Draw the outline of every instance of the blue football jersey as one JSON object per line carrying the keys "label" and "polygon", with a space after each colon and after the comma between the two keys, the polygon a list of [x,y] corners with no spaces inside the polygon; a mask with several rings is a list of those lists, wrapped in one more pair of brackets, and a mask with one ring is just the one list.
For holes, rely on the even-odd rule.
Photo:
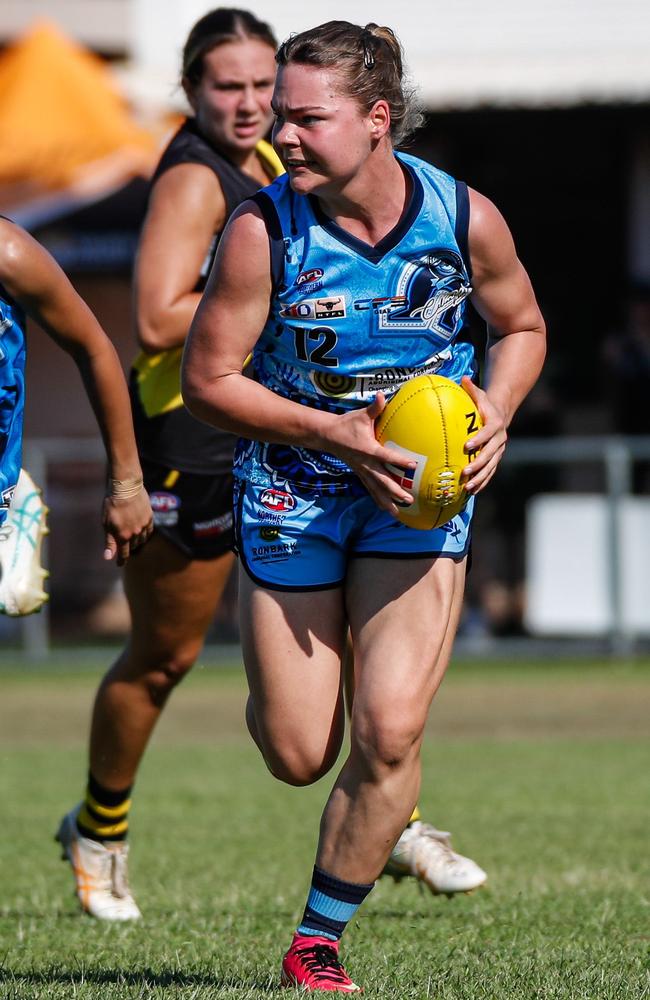
{"label": "blue football jersey", "polygon": [[0,285],[0,525],[4,522],[21,467],[24,400],[25,334],[25,316],[23,311]]}
{"label": "blue football jersey", "polygon": [[[389,397],[404,383],[419,374],[438,373],[456,381],[475,370],[472,345],[458,340],[471,287],[468,248],[469,203],[466,185],[423,161],[402,153],[395,153],[410,179],[410,200],[397,226],[373,247],[352,236],[323,213],[317,198],[294,193],[285,174],[253,198],[263,213],[269,231],[274,287],[269,317],[253,352],[254,377],[270,390],[302,404],[338,413],[369,405],[380,389]],[[235,475],[256,483],[290,489],[291,485],[325,494],[364,490],[347,465],[334,456],[300,447],[240,440],[235,456]]]}

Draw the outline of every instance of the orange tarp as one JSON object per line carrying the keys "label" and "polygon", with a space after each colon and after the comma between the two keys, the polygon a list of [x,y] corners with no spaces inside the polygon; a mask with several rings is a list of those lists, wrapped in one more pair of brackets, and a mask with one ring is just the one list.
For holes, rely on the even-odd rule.
{"label": "orange tarp", "polygon": [[50,22],[38,22],[27,35],[0,56],[0,185],[28,183],[51,189],[63,187],[78,181],[92,163],[100,172],[132,174],[148,172],[154,161],[158,143],[154,137],[132,120],[112,80],[109,69],[101,60],[66,37]]}

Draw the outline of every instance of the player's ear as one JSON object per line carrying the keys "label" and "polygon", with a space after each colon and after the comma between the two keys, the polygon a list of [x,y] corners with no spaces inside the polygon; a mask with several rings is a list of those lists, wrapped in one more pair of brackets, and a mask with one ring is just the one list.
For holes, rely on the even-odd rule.
{"label": "player's ear", "polygon": [[379,140],[389,132],[391,121],[389,104],[382,99],[375,102],[369,113],[370,129],[371,136],[373,140]]}

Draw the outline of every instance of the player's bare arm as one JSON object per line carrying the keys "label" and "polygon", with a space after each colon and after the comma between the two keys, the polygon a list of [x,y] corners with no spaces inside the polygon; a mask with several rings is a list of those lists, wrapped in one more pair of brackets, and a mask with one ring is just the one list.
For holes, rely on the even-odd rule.
{"label": "player's bare arm", "polygon": [[502,215],[490,200],[471,189],[469,245],[472,266],[473,304],[489,325],[490,337],[488,348],[486,387],[484,392],[465,378],[463,384],[478,406],[484,421],[484,428],[468,442],[467,451],[481,447],[481,452],[466,470],[468,492],[475,493],[483,489],[493,476],[506,445],[508,428],[517,409],[536,381],[542,368],[546,350],[545,325],[528,276],[517,255],[511,233]]}
{"label": "player's bare arm", "polygon": [[[141,472],[131,420],[128,393],[117,353],[97,321],[54,260],[32,237],[11,223],[0,219],[0,281],[25,312],[47,332],[49,336],[73,358],[78,367],[102,434],[109,465],[109,477],[112,483],[141,484]],[[103,520],[107,535],[105,555],[108,559],[117,554],[120,565],[126,560],[131,550],[147,538],[152,529],[151,511],[146,491],[126,485],[110,491],[105,500]]]}
{"label": "player's bare arm", "polygon": [[403,456],[379,445],[374,436],[374,420],[385,404],[382,395],[368,408],[337,415],[298,404],[278,395],[243,375],[244,362],[252,350],[266,321],[271,297],[270,256],[267,231],[259,209],[254,204],[246,203],[233,216],[223,235],[213,270],[190,331],[184,355],[182,375],[182,392],[186,406],[199,419],[252,439],[302,445],[335,454],[347,462],[362,479],[379,505],[391,510],[395,500],[410,503],[413,497],[391,480],[384,467],[386,461],[403,466]]}
{"label": "player's bare arm", "polygon": [[209,167],[192,163],[174,166],[165,172],[154,184],[138,250],[135,269],[135,309],[137,338],[143,350],[152,353],[182,346],[201,296],[195,289],[207,254],[214,236],[223,226],[226,210],[225,200],[218,179]]}

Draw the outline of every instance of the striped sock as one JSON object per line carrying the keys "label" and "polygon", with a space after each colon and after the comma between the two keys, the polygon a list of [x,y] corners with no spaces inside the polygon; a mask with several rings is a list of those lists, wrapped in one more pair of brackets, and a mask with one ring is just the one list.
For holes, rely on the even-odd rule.
{"label": "striped sock", "polygon": [[313,872],[312,883],[302,920],[297,933],[306,936],[321,936],[336,940],[340,938],[347,924],[371,890],[375,884],[358,884],[343,881],[323,871],[315,866]]}
{"label": "striped sock", "polygon": [[77,826],[82,836],[99,841],[122,841],[126,839],[128,831],[128,814],[131,803],[131,787],[116,792],[105,788],[89,773],[85,798],[77,818]]}

